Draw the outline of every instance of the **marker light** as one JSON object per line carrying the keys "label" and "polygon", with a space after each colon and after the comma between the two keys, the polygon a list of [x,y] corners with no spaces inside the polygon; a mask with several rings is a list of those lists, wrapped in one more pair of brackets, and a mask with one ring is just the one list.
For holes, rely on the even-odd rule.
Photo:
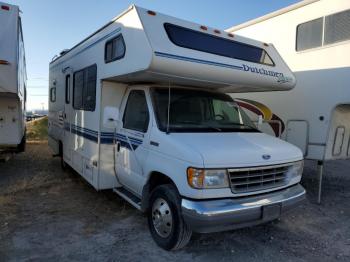
{"label": "marker light", "polygon": [[9,65],[10,63],[8,61],[4,60],[0,60],[0,65]]}
{"label": "marker light", "polygon": [[150,15],[155,16],[157,14],[153,11],[149,10],[146,12]]}
{"label": "marker light", "polygon": [[269,45],[267,43],[263,43],[264,46],[268,47]]}
{"label": "marker light", "polygon": [[200,25],[200,29],[205,30],[205,32],[208,28],[207,27],[202,25],[201,27]]}
{"label": "marker light", "polygon": [[214,32],[214,33],[219,34],[221,34],[220,30],[215,29]]}
{"label": "marker light", "polygon": [[232,33],[228,33],[227,36],[231,37],[235,37],[234,36]]}
{"label": "marker light", "polygon": [[4,10],[9,11],[10,9],[10,7],[5,5],[1,5],[1,9]]}

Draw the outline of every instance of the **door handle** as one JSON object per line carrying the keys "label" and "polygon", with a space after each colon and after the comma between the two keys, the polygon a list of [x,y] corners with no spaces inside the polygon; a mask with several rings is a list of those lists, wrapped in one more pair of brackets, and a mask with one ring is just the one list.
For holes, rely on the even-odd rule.
{"label": "door handle", "polygon": [[117,152],[120,152],[120,142],[117,142],[116,144],[117,148]]}

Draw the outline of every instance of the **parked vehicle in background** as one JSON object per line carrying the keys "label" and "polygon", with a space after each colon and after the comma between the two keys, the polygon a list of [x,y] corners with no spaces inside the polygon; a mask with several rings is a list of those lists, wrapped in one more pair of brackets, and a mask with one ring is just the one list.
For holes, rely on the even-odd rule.
{"label": "parked vehicle in background", "polygon": [[294,73],[297,79],[297,84],[295,88],[287,92],[248,93],[232,94],[251,117],[256,119],[256,115],[262,115],[266,122],[260,128],[265,132],[281,138],[299,147],[303,152],[305,158],[318,161],[319,179],[319,203],[321,199],[321,191],[323,168],[323,162],[327,160],[350,159],[350,90],[349,86],[350,64],[349,54],[350,50],[350,1],[306,0],[264,16],[233,27],[227,30],[228,32],[248,37],[253,37],[261,41],[274,44]]}
{"label": "parked vehicle in background", "polygon": [[26,119],[25,115],[26,107],[26,70],[25,55],[20,13],[19,7],[0,2],[0,158],[3,158],[9,154],[21,152],[25,151],[25,123]]}
{"label": "parked vehicle in background", "polygon": [[243,37],[235,37],[222,31],[175,18],[132,5],[128,10],[69,50],[65,50],[50,63],[49,90],[49,144],[55,153],[61,156],[62,166],[69,165],[82,176],[97,190],[112,189],[120,196],[140,210],[147,213],[151,234],[158,245],[167,250],[182,248],[190,239],[192,231],[206,233],[254,225],[276,219],[284,212],[296,206],[305,197],[305,189],[299,184],[303,168],[303,156],[298,148],[288,143],[258,131],[234,100],[225,93],[230,92],[289,90],[295,86],[295,78],[273,46]]}

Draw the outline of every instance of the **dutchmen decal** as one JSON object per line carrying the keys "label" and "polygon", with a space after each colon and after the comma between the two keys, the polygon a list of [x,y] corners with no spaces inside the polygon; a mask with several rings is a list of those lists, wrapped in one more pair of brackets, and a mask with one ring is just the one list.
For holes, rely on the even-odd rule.
{"label": "dutchmen decal", "polygon": [[189,57],[175,55],[167,53],[159,52],[155,51],[157,52],[153,53],[157,56],[161,57],[190,62],[215,66],[223,67],[242,71],[255,73],[259,74],[273,77],[277,78],[277,82],[282,84],[285,83],[292,82],[292,78],[284,76],[284,74],[283,73],[270,70],[267,70],[263,68],[252,67],[245,64],[239,65],[234,65],[215,62],[206,60],[193,58]]}

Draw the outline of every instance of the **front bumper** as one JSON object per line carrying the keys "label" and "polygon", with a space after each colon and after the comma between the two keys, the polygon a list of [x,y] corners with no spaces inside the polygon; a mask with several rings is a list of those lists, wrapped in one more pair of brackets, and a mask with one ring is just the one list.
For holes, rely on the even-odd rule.
{"label": "front bumper", "polygon": [[211,200],[194,200],[182,199],[182,214],[186,224],[195,232],[204,233],[217,232],[255,225],[267,222],[279,218],[281,214],[289,210],[298,205],[301,201],[305,199],[305,189],[299,184],[298,184],[291,187],[270,193],[247,197]]}

